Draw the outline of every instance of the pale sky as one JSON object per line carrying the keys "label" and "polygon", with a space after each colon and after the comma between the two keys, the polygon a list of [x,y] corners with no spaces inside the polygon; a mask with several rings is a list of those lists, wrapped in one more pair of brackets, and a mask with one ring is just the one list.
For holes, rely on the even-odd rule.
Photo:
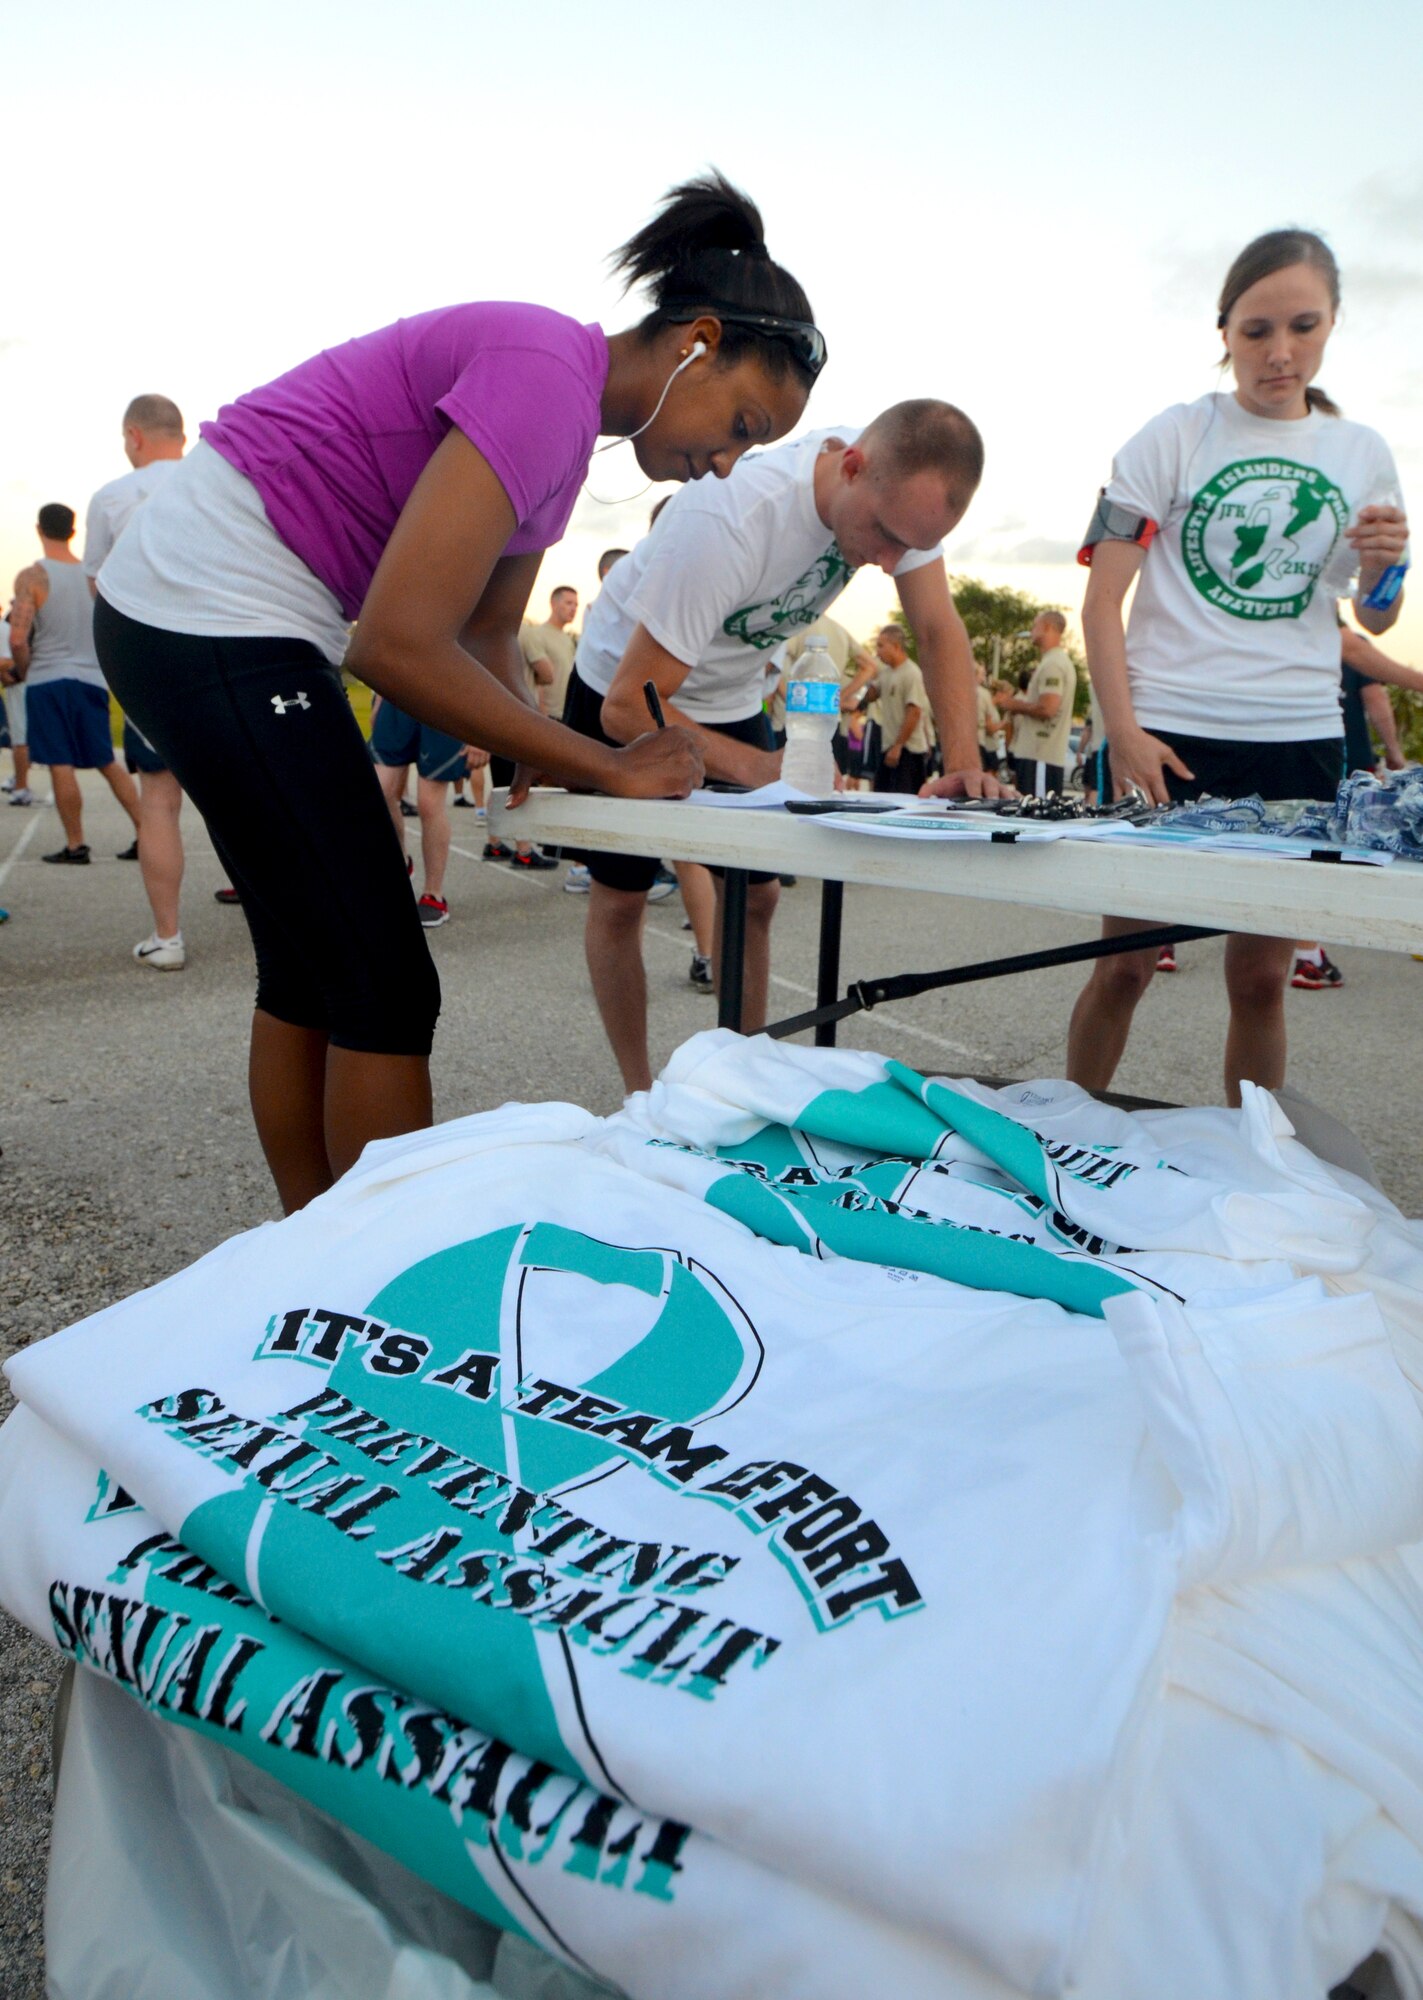
{"label": "pale sky", "polygon": [[[1348,414],[1381,430],[1397,455],[1406,494],[1423,513],[1423,45],[1413,4],[1380,0],[1361,18],[1306,0],[1273,17],[1216,0],[1188,8],[902,0],[597,6],[566,0],[517,7],[480,0],[214,0],[207,5],[85,0],[10,28],[5,140],[9,258],[0,339],[5,451],[0,463],[0,579],[33,558],[35,510],[48,499],[83,508],[94,488],[123,470],[118,421],[135,392],[171,394],[195,428],[223,402],[327,345],[409,313],[467,298],[530,299],[618,329],[638,313],[606,283],[604,259],[674,181],[714,161],[762,204],[771,251],[806,285],[831,348],[805,427],[862,421],[902,396],[943,395],[971,412],[987,441],[987,479],[949,552],[951,565],[1075,606],[1084,575],[1070,560],[1116,447],[1158,409],[1216,386],[1215,298],[1228,261],[1257,231],[1293,221],[1325,232],[1343,266],[1344,312],[1320,377]],[[599,458],[567,541],[546,558],[532,611],[557,581],[591,592],[598,551],[636,536],[653,501],[625,447]],[[870,572],[852,583],[840,616],[865,631],[893,606],[892,584]],[[1423,581],[1389,645],[1423,666]]]}

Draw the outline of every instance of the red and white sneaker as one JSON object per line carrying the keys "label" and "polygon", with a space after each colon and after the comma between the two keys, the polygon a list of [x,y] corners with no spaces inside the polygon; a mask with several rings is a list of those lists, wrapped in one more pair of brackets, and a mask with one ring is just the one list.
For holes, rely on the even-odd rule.
{"label": "red and white sneaker", "polygon": [[1343,973],[1321,949],[1318,963],[1303,957],[1296,957],[1290,981],[1292,987],[1304,990],[1338,990],[1345,984]]}
{"label": "red and white sneaker", "polygon": [[1168,945],[1159,948],[1155,970],[1159,973],[1175,973],[1179,970],[1173,948]]}
{"label": "red and white sneaker", "polygon": [[425,893],[418,900],[418,914],[421,925],[426,928],[435,928],[449,921],[449,908],[447,900]]}

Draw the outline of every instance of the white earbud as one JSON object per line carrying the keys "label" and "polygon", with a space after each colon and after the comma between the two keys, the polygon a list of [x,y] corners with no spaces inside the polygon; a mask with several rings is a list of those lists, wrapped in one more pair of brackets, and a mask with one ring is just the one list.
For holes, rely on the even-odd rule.
{"label": "white earbud", "polygon": [[694,361],[709,352],[706,343],[699,339],[694,341],[690,350],[678,363],[669,376],[650,416],[637,430],[599,446],[592,456],[606,451],[623,442],[629,441],[645,432],[658,417],[673,383]]}

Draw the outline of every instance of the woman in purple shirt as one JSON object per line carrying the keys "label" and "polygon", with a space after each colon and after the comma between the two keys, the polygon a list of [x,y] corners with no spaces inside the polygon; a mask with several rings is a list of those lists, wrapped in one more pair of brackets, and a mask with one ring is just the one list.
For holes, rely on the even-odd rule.
{"label": "woman in purple shirt", "polygon": [[516,800],[540,772],[566,784],[627,796],[685,796],[701,779],[690,733],[669,728],[615,751],[542,716],[528,695],[516,636],[543,551],[562,537],[599,434],[634,437],[638,463],[652,480],[725,476],[747,447],[784,437],[798,419],[826,354],[803,289],[768,256],[757,207],[715,173],[678,188],[613,260],[628,284],[648,283],[655,307],[638,325],[613,335],[532,304],[466,304],[420,315],[326,351],[224,408],[168,482],[137,515],[99,575],[95,627],[100,660],[119,701],[196,802],[244,906],[259,966],[249,1082],[256,1126],[285,1210],[300,1208],[352,1164],[369,1140],[426,1126],[433,1116],[428,1063],[440,990],[383,798],[338,676],[341,663],[417,719],[516,762]]}

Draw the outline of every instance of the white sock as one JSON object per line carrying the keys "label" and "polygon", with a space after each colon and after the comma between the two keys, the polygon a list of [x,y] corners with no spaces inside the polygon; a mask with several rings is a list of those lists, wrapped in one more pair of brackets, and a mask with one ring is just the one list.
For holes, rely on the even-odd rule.
{"label": "white sock", "polygon": [[1322,946],[1317,945],[1307,950],[1301,950],[1296,954],[1300,962],[1320,967],[1324,962],[1324,954]]}

